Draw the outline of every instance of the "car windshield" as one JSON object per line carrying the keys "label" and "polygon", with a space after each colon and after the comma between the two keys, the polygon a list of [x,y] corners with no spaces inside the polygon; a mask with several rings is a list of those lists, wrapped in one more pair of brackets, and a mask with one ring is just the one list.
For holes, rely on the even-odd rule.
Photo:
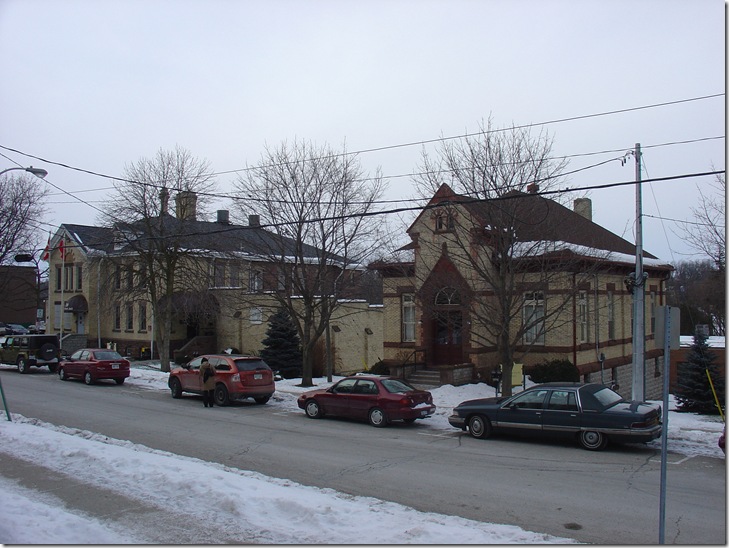
{"label": "car windshield", "polygon": [[244,360],[238,359],[240,360],[235,360],[235,364],[239,372],[241,371],[268,370],[270,370],[269,366],[262,360],[252,360],[248,359]]}
{"label": "car windshield", "polygon": [[110,350],[106,351],[96,352],[94,355],[97,360],[119,360],[123,359],[121,355],[115,351]]}
{"label": "car windshield", "polygon": [[381,381],[382,385],[388,392],[393,393],[403,393],[416,390],[413,386],[402,380],[396,379],[386,379]]}

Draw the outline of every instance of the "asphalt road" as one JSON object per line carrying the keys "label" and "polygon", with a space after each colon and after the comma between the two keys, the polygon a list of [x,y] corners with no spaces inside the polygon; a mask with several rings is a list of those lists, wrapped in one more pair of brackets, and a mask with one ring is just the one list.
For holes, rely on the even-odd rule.
{"label": "asphalt road", "polygon": [[[194,395],[173,401],[169,394],[109,383],[89,387],[78,381],[62,382],[45,370],[35,369],[26,376],[9,369],[0,372],[10,411],[55,424],[83,429],[159,449],[292,480],[307,485],[332,488],[342,492],[393,501],[424,511],[456,515],[481,521],[516,525],[526,529],[598,544],[653,544],[659,541],[660,453],[643,446],[611,447],[601,452],[588,452],[571,443],[525,441],[503,438],[478,441],[456,431],[439,431],[418,423],[377,429],[366,424],[334,419],[309,420],[301,412],[291,413],[272,402],[263,406],[242,402],[226,408],[206,409]],[[724,459],[669,454],[665,543],[690,544],[726,544],[726,480]]]}

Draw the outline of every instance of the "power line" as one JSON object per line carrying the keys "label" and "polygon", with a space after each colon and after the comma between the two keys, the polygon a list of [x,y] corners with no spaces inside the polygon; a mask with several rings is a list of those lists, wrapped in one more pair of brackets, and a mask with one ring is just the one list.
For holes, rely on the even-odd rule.
{"label": "power line", "polygon": [[[596,113],[550,120],[538,123],[525,124],[483,131],[467,133],[451,136],[378,147],[349,152],[327,155],[314,159],[323,159],[363,154],[367,153],[428,144],[501,132],[580,120],[606,116],[668,106],[725,96],[725,92],[709,95],[646,105]],[[20,154],[50,164],[92,175],[124,182],[138,182],[114,176],[104,174],[90,170],[69,165],[61,162],[57,162],[11,148],[0,144],[0,148]],[[272,164],[268,166],[258,166],[215,172],[210,175],[214,176],[245,172],[266,167],[271,167],[284,164]]]}

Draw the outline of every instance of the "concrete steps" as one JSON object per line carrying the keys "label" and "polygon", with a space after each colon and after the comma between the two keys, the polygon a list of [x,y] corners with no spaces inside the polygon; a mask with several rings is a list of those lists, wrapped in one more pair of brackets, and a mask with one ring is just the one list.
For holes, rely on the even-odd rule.
{"label": "concrete steps", "polygon": [[441,386],[440,379],[440,372],[436,370],[431,370],[423,369],[409,375],[406,380],[416,388],[426,390],[436,388]]}

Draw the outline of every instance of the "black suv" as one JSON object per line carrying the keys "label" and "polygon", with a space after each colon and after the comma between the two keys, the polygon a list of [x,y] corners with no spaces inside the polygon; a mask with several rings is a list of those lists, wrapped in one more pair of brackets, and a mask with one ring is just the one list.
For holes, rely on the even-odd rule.
{"label": "black suv", "polygon": [[47,366],[51,372],[56,372],[61,353],[59,340],[57,335],[9,335],[0,337],[0,362],[8,364],[16,364],[20,373],[29,373],[29,367],[34,366],[38,367]]}

